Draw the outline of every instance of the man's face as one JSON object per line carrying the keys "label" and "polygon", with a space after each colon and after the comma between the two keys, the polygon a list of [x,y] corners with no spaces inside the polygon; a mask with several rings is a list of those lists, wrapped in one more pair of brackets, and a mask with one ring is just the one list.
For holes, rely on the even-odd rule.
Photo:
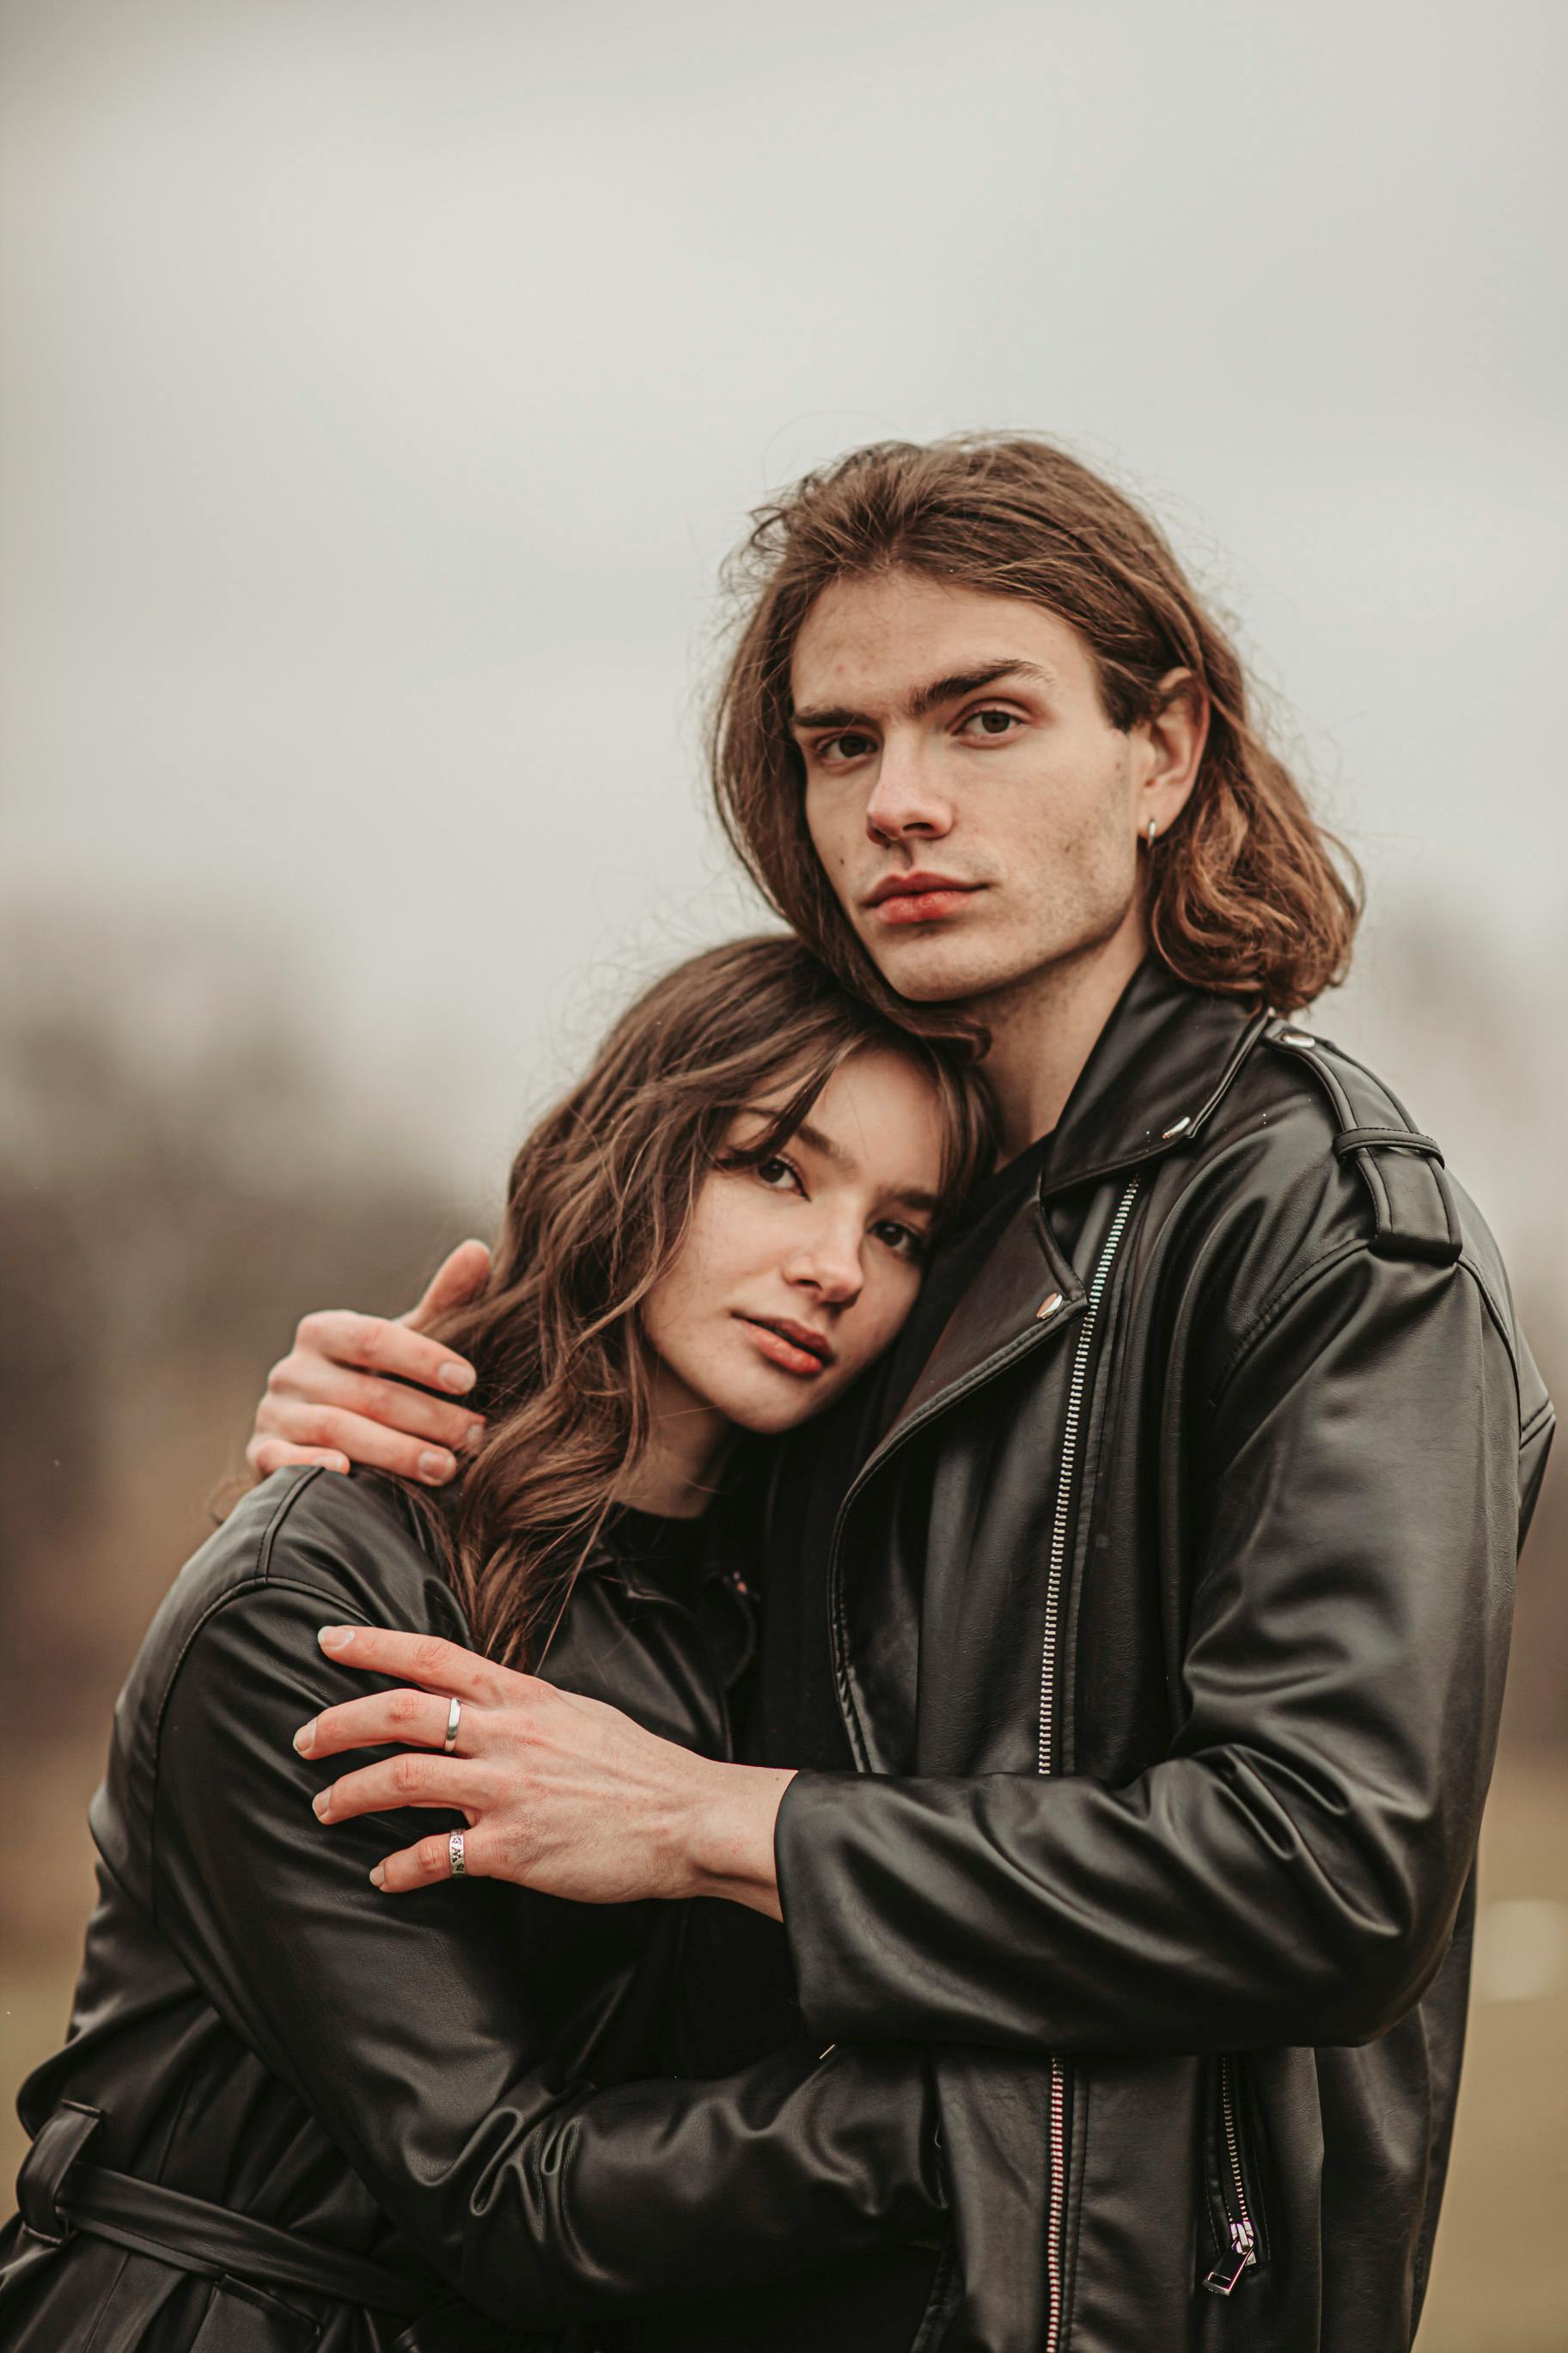
{"label": "man's face", "polygon": [[888,982],[908,999],[931,1001],[984,997],[1101,944],[1140,920],[1136,842],[1152,806],[1147,789],[1160,757],[1144,731],[1120,733],[1104,715],[1089,649],[1071,627],[1040,606],[900,572],[836,583],[818,597],[798,636],[792,666],[793,726],[805,764],[807,823],[814,846],[857,933]]}

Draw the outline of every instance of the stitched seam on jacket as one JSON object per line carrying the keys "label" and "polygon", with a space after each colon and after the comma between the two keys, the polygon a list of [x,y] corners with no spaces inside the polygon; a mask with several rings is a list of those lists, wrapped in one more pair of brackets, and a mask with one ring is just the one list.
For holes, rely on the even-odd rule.
{"label": "stitched seam on jacket", "polygon": [[[1462,1254],[1457,1264],[1469,1274],[1477,1288],[1488,1314],[1502,1343],[1509,1360],[1514,1388],[1517,1417],[1523,1421],[1523,1398],[1520,1368],[1509,1323],[1503,1314],[1481,1271],[1468,1256]],[[1521,1452],[1527,1440],[1521,1428],[1520,1448]]]}
{"label": "stitched seam on jacket", "polygon": [[1265,1303],[1239,1340],[1232,1356],[1209,1394],[1209,1409],[1215,1409],[1249,1354],[1289,1307],[1327,1270],[1353,1254],[1373,1255],[1370,1241],[1360,1237],[1331,1245],[1295,1273],[1283,1288]]}
{"label": "stitched seam on jacket", "polygon": [[[1214,1412],[1256,1345],[1267,1335],[1267,1331],[1325,1271],[1358,1250],[1370,1257],[1376,1254],[1370,1242],[1360,1240],[1338,1245],[1311,1261],[1289,1285],[1259,1312],[1210,1395],[1209,1409]],[[1468,1274],[1503,1346],[1515,1390],[1516,1414],[1522,1411],[1519,1366],[1511,1336],[1479,1270],[1467,1257],[1454,1262],[1454,1269]],[[1521,1452],[1530,1433],[1522,1430],[1520,1442]]]}
{"label": "stitched seam on jacket", "polygon": [[[225,1608],[262,1589],[307,1595],[318,1600],[327,1611],[341,1609],[341,1599],[322,1592],[312,1585],[289,1578],[276,1578],[263,1572],[226,1588],[204,1612],[182,1646],[175,1666],[167,1682],[160,1705],[153,1764],[153,1786],[148,1831],[148,1882],[154,1923],[159,1922],[157,1866],[158,1793],[161,1778],[161,1746],[164,1715],[180,1672],[198,1636]],[[328,1616],[322,1623],[336,1622]]]}
{"label": "stitched seam on jacket", "polygon": [[161,1777],[162,1737],[168,1705],[180,1673],[194,1643],[213,1618],[225,1607],[264,1588],[312,1595],[329,1609],[341,1607],[341,1600],[300,1579],[272,1577],[271,1556],[277,1535],[297,1500],[323,1472],[321,1466],[313,1466],[281,1499],[258,1540],[255,1568],[249,1576],[230,1585],[212,1601],[188,1632],[166,1676],[159,1697],[153,1746],[148,1824],[148,1887],[153,1920],[160,1925],[158,1897],[158,1794]]}
{"label": "stitched seam on jacket", "polygon": [[1551,1398],[1546,1398],[1521,1429],[1521,1451],[1529,1443],[1538,1431],[1554,1419],[1554,1409]]}
{"label": "stitched seam on jacket", "polygon": [[249,1576],[228,1587],[216,1598],[187,1635],[167,1673],[157,1704],[157,1729],[153,1752],[153,1774],[156,1778],[163,1718],[171,1694],[189,1648],[212,1614],[233,1594],[251,1589],[255,1585],[268,1581],[270,1569],[270,1556],[279,1530],[298,1499],[322,1472],[321,1466],[311,1466],[306,1475],[288,1489],[257,1539],[255,1565]]}

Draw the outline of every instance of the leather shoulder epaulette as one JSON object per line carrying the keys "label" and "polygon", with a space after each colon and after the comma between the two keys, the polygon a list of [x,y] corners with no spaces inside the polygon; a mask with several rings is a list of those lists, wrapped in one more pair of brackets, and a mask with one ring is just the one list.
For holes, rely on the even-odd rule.
{"label": "leather shoulder epaulette", "polygon": [[1438,1143],[1415,1129],[1399,1102],[1374,1075],[1335,1047],[1287,1019],[1275,1019],[1265,1031],[1266,1042],[1309,1071],[1330,1104],[1338,1127],[1333,1147],[1340,1158],[1352,1160],[1368,1189],[1374,1215],[1373,1248],[1383,1254],[1451,1265],[1464,1248],[1458,1214]]}

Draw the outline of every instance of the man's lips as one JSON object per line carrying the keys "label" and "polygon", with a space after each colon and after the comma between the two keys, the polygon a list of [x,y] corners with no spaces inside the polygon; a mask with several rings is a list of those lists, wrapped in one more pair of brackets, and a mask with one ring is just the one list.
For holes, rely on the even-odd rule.
{"label": "man's lips", "polygon": [[917,870],[913,872],[886,877],[867,896],[863,903],[885,924],[895,925],[939,921],[959,912],[966,901],[984,886]]}
{"label": "man's lips", "polygon": [[801,1377],[816,1377],[834,1361],[834,1351],[825,1336],[788,1318],[762,1318],[741,1314],[737,1317],[752,1331],[761,1352],[773,1364]]}

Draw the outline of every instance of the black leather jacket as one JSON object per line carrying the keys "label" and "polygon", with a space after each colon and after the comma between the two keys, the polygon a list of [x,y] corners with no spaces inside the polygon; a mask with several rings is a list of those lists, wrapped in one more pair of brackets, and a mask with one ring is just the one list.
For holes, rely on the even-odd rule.
{"label": "black leather jacket", "polygon": [[1112,1015],[1057,1130],[1042,1182],[960,1304],[923,1376],[849,1489],[832,1539],[832,1627],[841,1704],[861,1775],[800,1774],[785,1792],[776,1836],[781,1893],[806,2019],[826,2038],[915,2037],[933,2042],[954,2230],[940,2353],[1380,2352],[1410,2344],[1424,2292],[1454,2112],[1471,1941],[1474,1852],[1501,1701],[1516,1553],[1541,1479],[1552,1419],[1486,1227],[1383,1085],[1309,1032],[1188,989],[1150,962]]}
{"label": "black leather jacket", "polygon": [[[367,1685],[323,1658],[315,1630],[335,1620],[401,1625],[468,1641],[461,1614],[390,1487],[311,1471],[279,1473],[252,1493],[182,1574],[155,1619],[118,1706],[108,1776],[91,1808],[100,1885],[66,2048],[28,2078],[19,2103],[39,2158],[50,2117],[79,2131],[103,2112],[73,2170],[24,2169],[24,2213],[0,2235],[0,2344],[7,2353],[485,2353],[584,2316],[613,2316],[879,2248],[939,2224],[930,2077],[917,2052],[822,2053],[822,2038],[721,2082],[632,2082],[658,2071],[665,1972],[679,1947],[680,1906],[572,1906],[479,1878],[386,1900],[367,1881],[372,1862],[432,1826],[427,1813],[318,1828],[308,1801],[343,1765],[297,1758],[290,1736],[312,1713]],[[710,1582],[694,1613],[599,1561],[580,1577],[546,1663],[552,1681],[621,1705],[658,1732],[710,1753],[728,1753],[724,1682],[750,1632],[731,1581]],[[160,2217],[110,2238],[70,2226],[90,2166],[203,2200],[290,2234],[276,2263],[235,2273],[209,2223],[171,2241]],[[287,2246],[369,2259],[432,2308],[416,2319],[300,2287]]]}

